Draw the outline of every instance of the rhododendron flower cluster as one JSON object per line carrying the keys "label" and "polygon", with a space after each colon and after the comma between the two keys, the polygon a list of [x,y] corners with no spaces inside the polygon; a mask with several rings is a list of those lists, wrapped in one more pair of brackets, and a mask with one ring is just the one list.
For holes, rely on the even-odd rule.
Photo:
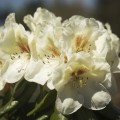
{"label": "rhododendron flower cluster", "polygon": [[57,17],[52,13],[47,10],[40,8],[38,8],[34,15],[35,16],[28,15],[24,17],[24,21],[30,30],[26,30],[22,24],[18,24],[15,20],[15,14],[10,14],[7,18],[4,25],[0,29],[0,90],[4,89],[5,83],[15,83],[23,79],[23,78],[28,81],[37,83],[43,86],[47,86],[49,90],[55,89],[57,92],[57,96],[55,105],[58,111],[64,114],[71,114],[76,111],[82,106],[94,110],[100,110],[106,107],[107,104],[111,101],[111,97],[110,90],[113,89],[114,74],[120,72],[120,59],[119,61],[120,43],[119,38],[114,34],[112,32],[109,24],[104,25],[99,21],[92,18],[87,18],[80,16],[76,15],[65,21],[61,22],[61,17]]}

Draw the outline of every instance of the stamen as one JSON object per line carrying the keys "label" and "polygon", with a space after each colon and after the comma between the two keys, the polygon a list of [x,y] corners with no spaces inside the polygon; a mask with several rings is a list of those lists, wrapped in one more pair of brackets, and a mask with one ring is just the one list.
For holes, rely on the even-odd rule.
{"label": "stamen", "polygon": [[24,41],[22,39],[19,35],[18,38],[18,42],[17,43],[22,52],[26,52],[29,53],[30,51],[28,44]]}
{"label": "stamen", "polygon": [[83,85],[83,80],[78,81],[80,82],[80,86],[82,89]]}
{"label": "stamen", "polygon": [[43,62],[42,60],[43,64],[45,64],[44,60]]}
{"label": "stamen", "polygon": [[21,69],[17,71],[19,72],[17,73],[19,73],[23,70],[25,69]]}
{"label": "stamen", "polygon": [[68,59],[66,55],[64,55],[64,63],[67,63]]}
{"label": "stamen", "polygon": [[17,57],[20,58],[20,55]]}

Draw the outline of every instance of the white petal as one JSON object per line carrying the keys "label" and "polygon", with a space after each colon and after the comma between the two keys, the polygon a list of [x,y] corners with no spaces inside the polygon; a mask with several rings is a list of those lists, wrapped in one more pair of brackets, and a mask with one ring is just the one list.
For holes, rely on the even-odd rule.
{"label": "white petal", "polygon": [[6,81],[4,80],[2,79],[4,78],[0,78],[0,91],[5,87]]}
{"label": "white petal", "polygon": [[[43,64],[41,60],[37,61],[35,61],[31,58],[28,65],[27,66],[25,73],[25,79],[29,81],[34,82],[41,83],[40,79],[38,77],[36,81],[35,77],[36,79],[36,75],[38,75],[40,70],[43,66]],[[44,80],[43,79],[43,81],[44,81]]]}
{"label": "white petal", "polygon": [[83,96],[78,93],[75,89],[73,89],[71,85],[68,85],[64,86],[59,92],[58,90],[58,95],[56,101],[56,107],[58,111],[64,114],[69,115],[67,114],[72,114],[72,113],[77,111],[82,105],[84,101],[84,100]]}
{"label": "white petal", "polygon": [[41,25],[48,23],[46,24],[50,24],[55,25],[55,24],[59,25],[61,21],[61,18],[59,17],[57,17],[52,13],[45,9],[39,8],[37,8],[36,12],[35,12],[33,17],[30,15],[28,15],[24,17],[24,21],[31,30],[31,31],[35,31],[36,28],[38,24],[42,24]]}
{"label": "white petal", "polygon": [[27,63],[28,65],[28,60],[25,58],[22,58],[20,59],[15,60],[10,62],[12,63],[8,62],[8,67],[6,71],[4,71],[4,75],[6,82],[11,83],[13,83],[19,81],[24,75],[24,74],[26,67]]}
{"label": "white petal", "polygon": [[107,89],[111,88],[112,84],[112,74],[111,73],[107,73],[105,78],[103,82],[102,83]]}
{"label": "white petal", "polygon": [[51,79],[49,79],[47,83],[47,87],[51,90],[55,89],[55,88]]}
{"label": "white petal", "polygon": [[[96,94],[98,92],[103,91],[108,93],[108,91],[103,85],[96,82],[94,82],[90,81],[90,83],[82,88],[80,88],[79,93],[83,95],[84,97],[84,102],[83,106],[90,109],[94,109],[92,108],[94,107],[92,101],[91,100],[95,93]],[[108,104],[110,102],[109,100]]]}
{"label": "white petal", "polygon": [[[62,102],[61,98],[58,97],[56,100],[56,106],[57,110],[63,114],[67,115],[70,114],[71,114],[77,111],[77,110],[83,105],[79,103],[78,100],[76,100],[72,98],[68,98],[66,97]],[[82,104],[83,99],[82,95],[81,97],[80,95],[81,102]]]}
{"label": "white petal", "polygon": [[95,93],[92,97],[91,101],[92,105],[91,109],[94,110],[100,110],[106,107],[107,104],[108,106],[108,104],[111,100],[111,96],[109,95],[110,94],[104,91],[100,91],[96,93]]}
{"label": "white petal", "polygon": [[5,21],[5,26],[7,27],[14,23],[16,23],[15,17],[15,13],[12,13],[8,15]]}
{"label": "white petal", "polygon": [[26,69],[25,78],[25,79],[29,81],[38,83],[39,84],[44,85],[49,78],[51,74],[54,69],[54,67],[57,65],[53,63],[54,64],[44,64],[41,60],[35,61],[32,59],[31,59]]}

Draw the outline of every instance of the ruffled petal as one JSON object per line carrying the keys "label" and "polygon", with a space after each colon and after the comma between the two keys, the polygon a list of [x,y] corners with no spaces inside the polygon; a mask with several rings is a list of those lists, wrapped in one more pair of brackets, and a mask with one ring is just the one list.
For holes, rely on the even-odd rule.
{"label": "ruffled petal", "polygon": [[58,91],[58,95],[56,101],[56,107],[58,111],[64,114],[69,115],[67,114],[72,114],[72,113],[77,111],[82,105],[84,101],[84,100],[83,96],[78,93],[75,89],[73,89],[71,85],[66,85],[62,88],[60,88],[62,89]]}
{"label": "ruffled petal", "polygon": [[51,74],[54,69],[54,67],[55,67],[57,63],[44,64],[42,60],[41,59],[37,61],[34,61],[32,58],[27,66],[25,74],[25,79],[32,82],[35,82],[39,84],[44,85],[48,79],[49,79]]}
{"label": "ruffled petal", "polygon": [[28,63],[28,59],[26,57],[22,57],[24,58],[13,60],[15,61],[9,61],[8,64],[6,71],[4,71],[3,75],[4,73],[4,77],[6,81],[6,82],[10,83],[14,83],[20,80],[24,75],[25,70]]}
{"label": "ruffled petal", "polygon": [[[80,94],[82,94],[84,97],[84,102],[83,106],[90,109],[95,110],[97,110],[105,108],[110,101],[111,101],[111,97],[110,94],[109,94],[107,89],[101,84],[99,84],[95,82],[92,82],[88,85],[90,86],[84,86],[86,87],[82,88],[79,90]],[[95,103],[97,100],[96,101],[97,98],[96,96],[95,97],[96,98],[96,99],[95,99],[94,99],[94,95],[95,95],[97,94],[96,93],[103,93],[102,92],[106,93],[109,97],[110,98],[106,98],[107,100],[106,101],[102,100],[103,98],[102,99],[103,95],[102,97],[101,94],[99,95],[101,96],[97,97],[101,99],[98,100],[99,103],[101,102],[102,103],[100,107],[100,105],[95,107],[94,103],[93,105],[94,101],[94,100],[96,100]],[[98,94],[96,95],[98,95],[100,94]]]}
{"label": "ruffled petal", "polygon": [[31,15],[28,15],[24,17],[24,21],[30,29],[31,31],[35,31],[36,28],[38,24],[44,25],[45,24],[52,24],[53,26],[57,24],[59,26],[61,23],[61,18],[59,17],[57,17],[52,13],[45,9],[39,8],[38,8],[34,14],[33,18]]}
{"label": "ruffled petal", "polygon": [[92,106],[91,109],[94,110],[100,110],[106,107],[111,100],[111,97],[109,93],[101,90],[102,91],[97,92],[92,96],[91,103],[92,103],[91,106]]}

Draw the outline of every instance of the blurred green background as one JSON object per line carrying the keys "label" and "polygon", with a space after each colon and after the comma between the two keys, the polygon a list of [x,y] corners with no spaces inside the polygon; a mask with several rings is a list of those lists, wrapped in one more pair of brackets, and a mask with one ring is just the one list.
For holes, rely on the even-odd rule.
{"label": "blurred green background", "polygon": [[[5,20],[9,13],[13,12],[16,13],[16,17],[17,21],[18,22],[23,24],[23,17],[28,14],[32,14],[36,11],[37,7],[42,7],[47,9],[51,11],[57,16],[61,16],[63,19],[63,20],[67,19],[73,15],[81,15],[87,17],[92,17],[101,21],[104,23],[108,22],[111,26],[113,33],[117,34],[120,38],[120,0],[0,0],[0,25],[3,25]],[[118,75],[116,75],[117,79],[117,84],[118,88],[119,88],[117,92],[113,97],[113,101],[114,105],[120,107],[120,76]]]}

